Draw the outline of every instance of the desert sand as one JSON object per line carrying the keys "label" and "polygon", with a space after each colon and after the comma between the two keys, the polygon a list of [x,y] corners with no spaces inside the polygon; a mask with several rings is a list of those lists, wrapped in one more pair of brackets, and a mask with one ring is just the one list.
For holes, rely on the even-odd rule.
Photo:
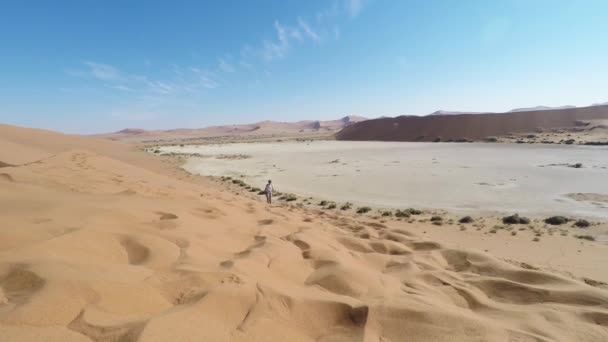
{"label": "desert sand", "polygon": [[[285,205],[267,206],[258,199],[244,197],[206,178],[188,175],[172,162],[117,142],[0,125],[0,209],[3,223],[0,227],[0,340],[5,341],[602,341],[608,340],[608,291],[599,283],[522,264],[528,257],[572,252],[544,241],[521,243],[519,261],[510,263],[483,251],[489,248],[481,241],[478,249],[467,249],[428,238],[426,222],[382,222]],[[569,237],[564,243],[576,243],[599,274],[605,274],[606,247],[596,242],[583,243]]]}

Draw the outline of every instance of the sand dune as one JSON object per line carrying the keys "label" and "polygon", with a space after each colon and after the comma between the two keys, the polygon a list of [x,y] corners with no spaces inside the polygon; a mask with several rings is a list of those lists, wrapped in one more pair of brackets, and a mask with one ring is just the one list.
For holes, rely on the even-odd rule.
{"label": "sand dune", "polygon": [[479,140],[489,137],[501,136],[513,133],[524,133],[542,131],[558,128],[575,127],[577,121],[608,119],[608,106],[592,106],[590,107],[537,110],[502,113],[447,115],[433,115],[421,117],[415,116],[402,116],[394,118],[384,118],[364,121],[345,128],[336,135],[339,140],[411,141],[443,141],[464,139],[469,140]]}
{"label": "sand dune", "polygon": [[218,126],[212,126],[204,128],[190,129],[153,130],[133,129],[125,129],[118,132],[96,135],[96,137],[132,143],[177,143],[186,141],[190,142],[202,139],[240,137],[251,139],[262,137],[303,136],[307,137],[311,134],[332,134],[352,124],[366,120],[367,119],[359,116],[350,115],[337,120],[328,120],[326,121],[310,120],[291,122],[264,121],[251,124],[226,125]]}
{"label": "sand dune", "polygon": [[433,341],[608,341],[608,291],[561,275],[518,267],[485,253],[458,249],[429,240],[400,227],[286,207],[272,207],[228,193],[202,178],[193,177],[120,143],[6,126],[0,126],[0,161],[17,166],[2,166],[0,182],[0,318],[0,341]]}

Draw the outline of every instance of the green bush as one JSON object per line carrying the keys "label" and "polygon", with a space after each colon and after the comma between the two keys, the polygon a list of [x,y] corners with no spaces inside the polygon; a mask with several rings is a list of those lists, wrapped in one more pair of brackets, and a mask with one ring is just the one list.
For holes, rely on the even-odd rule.
{"label": "green bush", "polygon": [[343,210],[348,210],[352,208],[352,204],[348,202],[346,203],[343,205],[342,205],[340,209]]}
{"label": "green bush", "polygon": [[404,211],[408,212],[411,215],[418,215],[422,214],[422,211],[412,208],[409,208]]}
{"label": "green bush", "polygon": [[390,211],[383,211],[382,214],[382,216],[387,217],[389,217],[393,215],[394,214]]}
{"label": "green bush", "polygon": [[289,202],[297,200],[297,196],[293,194],[286,194],[280,197],[279,196],[279,200],[283,200]]}
{"label": "green bush", "polygon": [[566,223],[569,222],[569,219],[563,216],[554,216],[547,218],[543,221],[546,223],[552,225],[561,225]]}
{"label": "green bush", "polygon": [[408,218],[410,217],[410,213],[406,210],[396,210],[395,215],[396,217],[403,218]]}
{"label": "green bush", "polygon": [[464,216],[466,217],[462,217],[459,221],[459,223],[470,223],[474,222],[474,219],[470,216]]}
{"label": "green bush", "polygon": [[443,218],[440,216],[432,216],[430,220],[432,222],[436,222],[443,221]]}
{"label": "green bush", "polygon": [[359,207],[356,212],[359,214],[363,214],[368,212],[371,211],[371,208],[366,206],[364,207]]}
{"label": "green bush", "polygon": [[574,223],[574,227],[575,226],[579,228],[586,228],[590,226],[591,225],[590,222],[584,219],[579,219]]}
{"label": "green bush", "polygon": [[516,214],[508,216],[504,217],[503,216],[502,222],[505,224],[529,224],[530,222],[530,220],[529,219],[525,217],[521,217],[517,214]]}

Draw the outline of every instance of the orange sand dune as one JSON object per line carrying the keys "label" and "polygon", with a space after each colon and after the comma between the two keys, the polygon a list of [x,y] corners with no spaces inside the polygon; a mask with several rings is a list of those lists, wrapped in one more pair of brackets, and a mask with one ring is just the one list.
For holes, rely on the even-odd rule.
{"label": "orange sand dune", "polygon": [[500,136],[514,133],[533,132],[558,128],[574,127],[578,120],[589,120],[608,119],[608,106],[593,106],[592,107],[559,109],[549,110],[523,111],[507,113],[470,114],[450,115],[433,115],[421,117],[415,116],[402,116],[394,118],[385,118],[363,121],[347,127],[337,134],[338,140],[408,141],[441,141],[465,139],[470,140],[479,140],[493,136]]}
{"label": "orange sand dune", "polygon": [[0,160],[13,166],[0,167],[0,341],[608,341],[608,291],[560,275],[517,267],[484,253],[456,249],[425,239],[401,227],[287,207],[272,207],[228,193],[203,179],[187,175],[125,145],[107,141],[6,126],[0,126]]}

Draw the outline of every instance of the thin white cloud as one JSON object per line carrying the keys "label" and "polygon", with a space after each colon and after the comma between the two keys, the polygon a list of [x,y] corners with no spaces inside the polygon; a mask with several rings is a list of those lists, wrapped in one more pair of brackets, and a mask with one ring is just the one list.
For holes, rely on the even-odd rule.
{"label": "thin white cloud", "polygon": [[[208,89],[215,89],[220,85],[213,74],[201,69],[195,67],[187,68],[183,68],[178,65],[174,64],[169,65],[167,69],[159,73],[167,76],[160,78],[155,78],[123,72],[116,67],[106,64],[95,62],[84,62],[86,70],[70,69],[65,72],[69,75],[75,77],[87,78],[104,82],[98,86],[123,92],[129,92],[136,96],[172,96],[187,92],[191,93],[199,92]],[[227,70],[232,67],[226,64],[223,70]]]}
{"label": "thin white cloud", "polygon": [[90,70],[89,69],[90,76],[91,76],[100,80],[107,81],[113,81],[120,80],[124,79],[124,78],[120,71],[116,68],[110,65],[92,62],[84,62],[84,64],[88,66]]}
{"label": "thin white cloud", "polygon": [[313,30],[307,22],[302,19],[303,18],[298,17],[298,23],[304,34],[312,40],[318,43],[321,39],[319,35]]}
{"label": "thin white cloud", "polygon": [[235,72],[235,68],[232,65],[222,58],[219,58],[218,61],[219,68],[224,72],[231,73]]}

